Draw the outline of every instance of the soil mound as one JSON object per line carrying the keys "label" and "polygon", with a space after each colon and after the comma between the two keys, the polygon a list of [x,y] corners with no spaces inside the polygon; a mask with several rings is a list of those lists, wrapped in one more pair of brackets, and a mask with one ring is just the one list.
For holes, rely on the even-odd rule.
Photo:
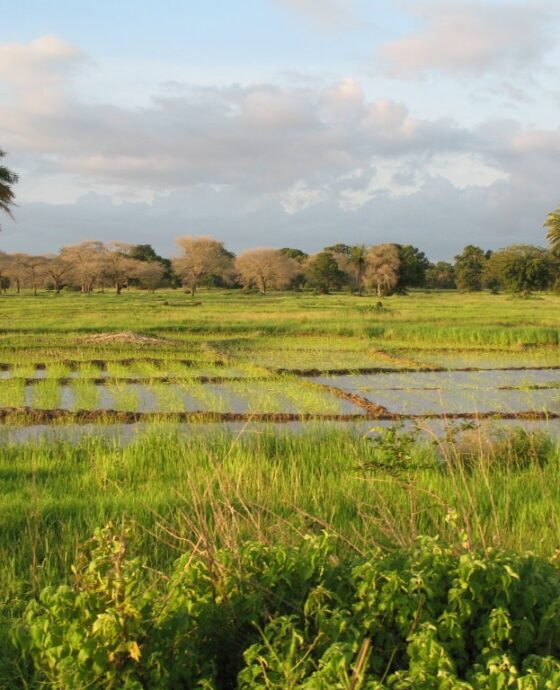
{"label": "soil mound", "polygon": [[88,336],[81,338],[81,342],[93,344],[125,344],[148,345],[157,345],[167,342],[162,339],[139,335],[132,332],[119,332],[117,333],[101,333]]}

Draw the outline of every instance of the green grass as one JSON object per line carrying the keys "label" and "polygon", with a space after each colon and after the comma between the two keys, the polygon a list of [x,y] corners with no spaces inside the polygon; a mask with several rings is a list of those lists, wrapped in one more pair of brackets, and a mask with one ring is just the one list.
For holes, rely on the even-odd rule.
{"label": "green grass", "polygon": [[[45,585],[51,577],[60,578],[79,541],[110,519],[132,518],[147,530],[164,523],[175,535],[192,538],[197,529],[207,530],[220,542],[230,540],[229,527],[244,537],[292,541],[301,530],[328,528],[351,542],[385,545],[408,544],[419,534],[450,534],[445,519],[450,508],[459,512],[474,543],[520,549],[529,548],[545,556],[555,553],[560,522],[560,468],[557,444],[530,439],[520,448],[500,446],[499,458],[475,439],[461,457],[469,460],[468,472],[461,463],[446,470],[440,459],[456,457],[453,450],[421,445],[412,450],[411,471],[395,473],[376,465],[375,446],[368,440],[343,429],[322,425],[296,434],[275,429],[249,429],[240,436],[225,431],[194,428],[185,436],[171,425],[159,425],[125,446],[88,435],[78,443],[62,442],[25,443],[4,447],[0,463],[1,515],[0,563],[13,573],[0,581],[28,583],[39,577]],[[154,568],[174,557],[175,551],[145,532],[142,537],[152,544],[145,556]],[[217,515],[231,509],[232,524],[218,524]],[[527,460],[525,468],[518,467],[515,452]]]}
{"label": "green grass", "polygon": [[358,297],[346,294],[315,296],[305,293],[274,293],[264,296],[231,291],[201,291],[196,299],[203,303],[197,308],[184,308],[191,298],[178,291],[166,291],[154,296],[132,291],[121,295],[96,293],[88,296],[77,294],[7,295],[0,300],[0,311],[4,334],[21,343],[26,333],[50,333],[65,341],[69,332],[83,334],[102,331],[140,330],[144,333],[173,337],[178,335],[188,342],[195,341],[200,334],[238,334],[259,331],[263,337],[296,334],[363,337],[410,342],[454,342],[469,345],[485,344],[494,346],[513,345],[519,342],[548,345],[558,343],[557,309],[560,304],[560,297],[546,294],[540,300],[513,300],[505,295],[413,292],[408,296],[394,296],[383,299],[388,311],[380,313],[366,309],[377,300],[373,297]]}

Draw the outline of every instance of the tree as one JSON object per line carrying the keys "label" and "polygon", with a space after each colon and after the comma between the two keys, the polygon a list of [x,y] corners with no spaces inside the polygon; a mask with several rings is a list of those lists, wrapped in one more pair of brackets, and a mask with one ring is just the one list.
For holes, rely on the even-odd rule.
{"label": "tree", "polygon": [[498,281],[499,286],[516,293],[521,293],[526,295],[535,290],[543,290],[549,288],[553,280],[554,274],[554,263],[550,254],[544,249],[529,245],[512,245],[494,253],[487,262],[485,278],[488,283],[489,278]]}
{"label": "tree", "polygon": [[140,262],[130,257],[129,253],[132,249],[132,245],[126,243],[114,241],[109,244],[103,258],[103,273],[115,288],[116,294],[121,294],[122,289],[128,285],[128,281],[133,278]]}
{"label": "tree", "polygon": [[225,249],[223,243],[208,236],[185,236],[176,238],[176,243],[184,250],[184,256],[172,260],[173,268],[182,280],[184,285],[188,287],[193,297],[201,279],[206,276],[215,275],[225,278],[229,277],[233,271],[233,255]]}
{"label": "tree", "polygon": [[159,263],[164,269],[162,277],[157,286],[163,285],[176,287],[180,287],[180,281],[174,274],[171,260],[162,256],[158,255],[150,244],[140,244],[132,246],[129,253],[129,257],[145,263]]}
{"label": "tree", "polygon": [[300,269],[299,264],[293,259],[284,255],[280,250],[263,248],[244,251],[235,261],[235,268],[244,287],[255,287],[264,295],[269,288],[282,289],[287,288]]}
{"label": "tree", "polygon": [[10,280],[6,272],[10,264],[10,259],[8,255],[0,250],[0,294],[6,291],[10,283]]}
{"label": "tree", "polygon": [[103,243],[99,241],[84,241],[76,245],[70,245],[62,248],[60,256],[70,262],[72,266],[70,275],[73,282],[80,286],[82,293],[89,294],[100,277],[104,268],[104,261],[107,249]]}
{"label": "tree", "polygon": [[454,266],[457,288],[462,291],[481,291],[483,283],[482,279],[484,267],[487,260],[487,257],[483,250],[478,247],[469,245],[464,248],[463,252],[455,257],[455,266]]}
{"label": "tree", "polygon": [[310,257],[306,266],[306,275],[308,284],[316,289],[323,294],[328,294],[330,290],[340,288],[346,281],[346,277],[344,273],[340,268],[332,253],[328,251],[322,251],[314,256]]}
{"label": "tree", "polygon": [[367,264],[365,274],[365,282],[368,287],[375,287],[377,296],[381,297],[385,294],[394,290],[398,284],[399,278],[400,260],[398,247],[394,244],[387,243],[371,247],[367,253]]}
{"label": "tree", "polygon": [[139,283],[141,287],[151,290],[153,293],[161,285],[165,275],[165,267],[158,261],[137,261],[133,276]]}
{"label": "tree", "polygon": [[131,245],[128,254],[132,258],[141,261],[145,262],[156,261],[161,261],[164,259],[158,255],[150,244],[139,244],[137,245]]}
{"label": "tree", "polygon": [[[5,166],[0,163],[0,209],[12,217],[11,207],[15,205],[14,202],[15,196],[12,187],[18,180],[18,176]],[[0,161],[6,154],[4,151],[0,149]]]}
{"label": "tree", "polygon": [[454,268],[452,264],[442,261],[440,261],[435,264],[431,264],[426,271],[425,280],[426,287],[433,289],[454,289],[456,286]]}
{"label": "tree", "polygon": [[26,255],[23,261],[24,270],[26,279],[33,289],[35,297],[37,294],[37,289],[44,275],[44,268],[46,261],[45,257],[42,256]]}
{"label": "tree", "polygon": [[58,256],[48,255],[44,257],[43,271],[46,277],[52,282],[56,294],[59,294],[63,285],[65,278],[71,275],[72,267],[72,262],[63,256]]}
{"label": "tree", "polygon": [[4,272],[10,281],[10,283],[15,285],[17,293],[20,293],[21,286],[25,279],[26,267],[25,262],[27,255],[23,253],[13,253],[15,254],[6,255]]}
{"label": "tree", "polygon": [[345,257],[349,257],[351,252],[352,247],[343,243],[336,243],[336,244],[324,247],[322,251],[331,253],[333,255],[340,255]]}
{"label": "tree", "polygon": [[365,245],[350,246],[347,254],[346,263],[358,293],[361,295],[363,291],[365,273],[367,266],[367,250]]}
{"label": "tree", "polygon": [[544,223],[544,227],[548,228],[547,237],[553,250],[560,249],[560,206],[556,210],[549,213]]}
{"label": "tree", "polygon": [[397,290],[404,291],[408,288],[415,287],[424,287],[426,279],[426,272],[430,265],[429,261],[423,252],[411,245],[397,245],[399,254],[400,265],[399,272],[399,278]]}
{"label": "tree", "polygon": [[279,250],[281,254],[285,256],[293,259],[301,263],[305,262],[309,255],[301,250],[296,248],[290,248],[286,247]]}

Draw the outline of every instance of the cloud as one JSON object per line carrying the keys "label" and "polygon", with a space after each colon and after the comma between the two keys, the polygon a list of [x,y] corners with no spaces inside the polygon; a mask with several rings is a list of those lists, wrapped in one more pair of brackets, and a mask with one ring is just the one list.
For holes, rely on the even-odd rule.
{"label": "cloud", "polygon": [[[110,104],[86,103],[72,90],[68,73],[85,59],[79,52],[59,42],[54,42],[57,59],[50,69],[34,59],[25,80],[18,80],[16,93],[0,101],[0,120],[8,137],[11,152],[41,160],[45,173],[77,176],[94,186],[143,188],[155,193],[202,184],[231,186],[257,194],[285,195],[297,184],[305,183],[305,188],[322,189],[359,168],[368,168],[372,156],[426,156],[465,148],[470,135],[451,120],[429,121],[412,117],[404,104],[386,100],[367,101],[360,83],[347,77],[327,86],[282,87],[265,83],[242,86],[186,88],[177,94],[155,97],[148,107],[129,109]],[[19,55],[24,66],[44,43],[36,42],[27,47],[11,48],[12,54]],[[43,82],[49,83],[49,106],[35,97]],[[16,60],[11,61],[16,73],[22,70]]]}
{"label": "cloud", "polygon": [[383,45],[380,50],[380,56],[386,63],[389,73],[395,76],[408,76],[428,71],[448,72],[479,76],[496,71],[514,74],[520,70],[525,73],[539,63],[545,54],[554,44],[554,33],[558,28],[558,13],[552,9],[551,4],[535,0],[531,2],[493,2],[489,0],[440,0],[436,2],[409,2],[404,5],[420,22],[420,27],[408,35]]}
{"label": "cloud", "polygon": [[354,29],[359,27],[363,24],[359,18],[351,0],[272,0],[278,5],[284,7],[302,17],[311,23],[311,25],[322,30],[335,31]]}
{"label": "cloud", "polygon": [[[172,238],[180,234],[212,234],[231,243],[234,250],[263,243],[262,235],[311,250],[339,240],[352,242],[403,241],[417,243],[438,258],[460,250],[469,238],[492,247],[523,239],[522,233],[539,229],[546,212],[557,205],[557,170],[560,151],[560,129],[525,127],[515,120],[493,119],[468,127],[450,118],[420,118],[403,102],[385,98],[368,98],[359,80],[345,77],[330,84],[314,83],[286,86],[267,83],[221,87],[188,87],[152,99],[146,107],[127,108],[108,103],[91,103],[80,97],[76,77],[89,59],[77,49],[53,38],[21,46],[0,46],[0,79],[8,88],[0,93],[0,115],[11,167],[21,173],[16,226],[6,221],[1,238],[3,249],[52,250],[63,244],[93,237],[159,244],[162,251],[172,252]],[[35,188],[26,201],[26,189]],[[85,189],[93,193],[79,198]]]}
{"label": "cloud", "polygon": [[[336,242],[375,244],[388,241],[415,244],[433,260],[453,258],[467,243],[495,249],[514,243],[546,244],[542,224],[547,209],[557,202],[557,189],[541,188],[535,184],[530,189],[520,180],[499,180],[488,186],[458,188],[439,175],[428,178],[410,194],[396,196],[387,189],[381,190],[359,206],[344,207],[329,195],[292,213],[278,202],[261,198],[257,201],[241,196],[230,189],[194,188],[155,198],[153,203],[115,203],[108,197],[89,195],[72,204],[32,203],[19,206],[17,224],[5,221],[1,238],[3,251],[48,252],[84,239],[97,238],[106,241],[117,239],[134,243],[149,243],[166,256],[177,253],[172,238],[182,234],[209,234],[224,241],[229,249],[236,252],[265,243],[270,246],[293,246],[311,252]],[[300,200],[295,197],[292,201],[297,207]]]}
{"label": "cloud", "polygon": [[79,68],[89,61],[86,55],[76,47],[53,37],[44,37],[27,44],[0,44],[0,79],[8,88],[8,93],[19,102],[21,108],[25,108],[46,115],[61,108],[68,97],[69,79]]}

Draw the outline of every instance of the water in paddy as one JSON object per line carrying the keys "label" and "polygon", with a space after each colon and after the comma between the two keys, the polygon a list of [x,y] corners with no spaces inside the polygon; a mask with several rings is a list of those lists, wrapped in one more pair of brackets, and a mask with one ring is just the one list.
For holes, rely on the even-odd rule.
{"label": "water in paddy", "polygon": [[451,371],[396,372],[365,375],[326,376],[298,381],[249,381],[207,384],[194,383],[176,384],[127,383],[100,385],[84,382],[85,388],[79,389],[80,382],[60,386],[54,381],[42,381],[25,387],[25,405],[39,409],[61,408],[71,410],[82,408],[100,410],[118,410],[130,412],[195,412],[271,413],[362,414],[364,410],[349,401],[338,398],[326,389],[305,385],[309,381],[334,387],[346,393],[357,394],[396,413],[404,415],[435,415],[494,412],[511,413],[536,411],[560,414],[560,369],[553,370]]}
{"label": "water in paddy", "polygon": [[[314,433],[320,438],[322,433],[331,430],[345,430],[352,434],[373,437],[378,436],[381,430],[394,426],[394,422],[387,420],[373,421],[361,422],[291,422],[278,424],[253,422],[185,423],[173,423],[159,422],[157,428],[164,433],[168,432],[184,437],[221,433],[230,434],[235,438],[240,436],[261,435],[266,432],[297,434]],[[77,444],[85,437],[92,436],[120,445],[127,445],[153,430],[153,426],[144,421],[132,424],[76,424],[54,425],[50,424],[25,426],[9,425],[0,426],[0,445],[31,442],[35,443],[66,441]],[[484,437],[489,437],[521,427],[529,432],[542,432],[556,439],[560,438],[560,423],[554,420],[548,421],[532,421],[502,420],[498,422],[484,420],[476,424],[469,424],[466,434],[479,433]],[[402,426],[402,431],[414,431],[420,439],[424,438],[430,441],[448,435],[451,428],[459,429],[460,421],[453,425],[445,420],[424,420],[420,426],[406,421]]]}
{"label": "water in paddy", "polygon": [[[154,387],[147,384],[120,384],[116,386],[95,384],[96,401],[94,406],[86,409],[109,410],[119,410],[133,412],[172,412],[181,411],[226,412],[246,414],[257,413],[289,413],[298,414],[308,412],[327,414],[359,414],[364,411],[352,403],[334,396],[327,391],[311,391],[303,386],[300,391],[284,387],[279,381],[261,382],[248,382],[188,385],[164,384]],[[72,410],[81,408],[72,385],[59,385],[56,393],[45,404],[36,383],[25,387],[25,406],[37,409],[49,409],[58,408]]]}
{"label": "water in paddy", "polygon": [[403,414],[426,414],[541,411],[560,412],[560,370],[521,371],[515,370],[493,371],[489,370],[473,372],[450,371],[442,372],[389,373],[370,375],[348,375],[313,378],[315,382],[336,387],[346,392],[358,394],[385,407],[392,412]]}

